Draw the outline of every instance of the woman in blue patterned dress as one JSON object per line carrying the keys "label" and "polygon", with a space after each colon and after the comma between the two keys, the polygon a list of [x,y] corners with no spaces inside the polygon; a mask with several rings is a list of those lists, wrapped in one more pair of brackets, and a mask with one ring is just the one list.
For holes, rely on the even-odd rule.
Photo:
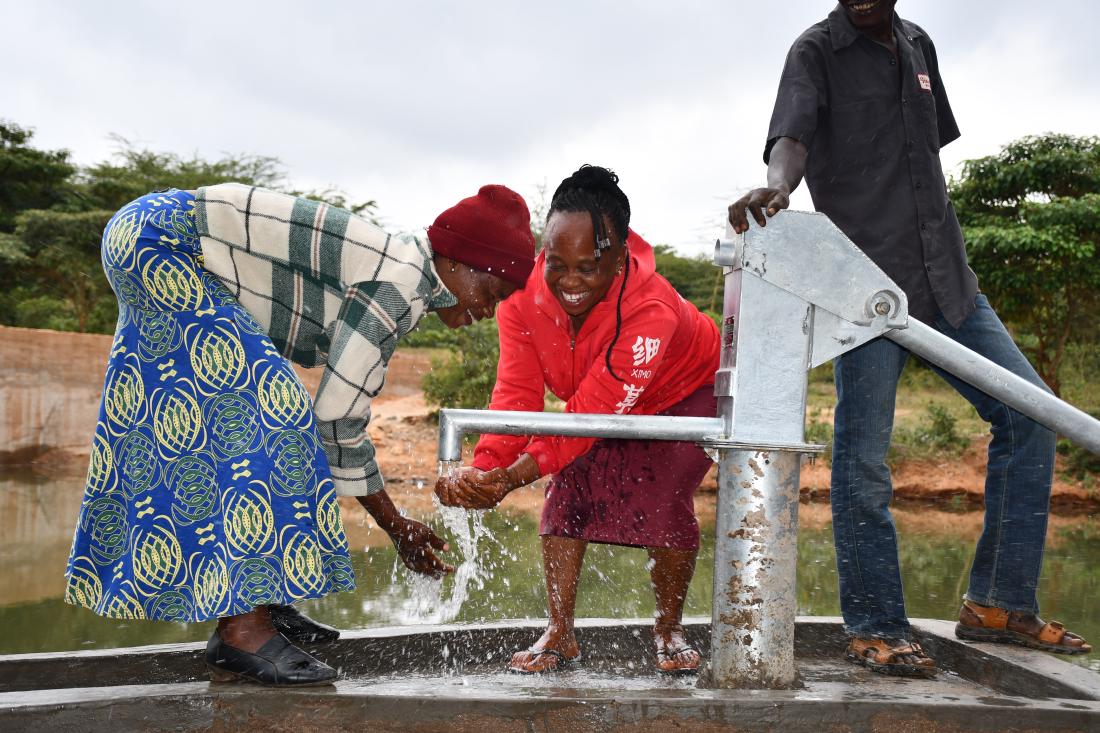
{"label": "woman in blue patterned dress", "polygon": [[[432,575],[452,570],[434,554],[445,546],[424,524],[401,517],[386,494],[366,426],[395,344],[430,309],[452,328],[492,315],[495,305],[525,282],[535,257],[527,207],[517,193],[492,185],[441,214],[425,236],[394,237],[347,211],[318,202],[237,184],[222,184],[193,191],[166,190],[139,198],[116,213],[104,231],[101,262],[119,302],[118,325],[110,353],[86,485],[68,567],[66,600],[108,617],[196,622],[219,619],[206,651],[214,680],[245,679],[272,685],[325,684],[337,672],[291,643],[337,636],[293,610],[292,602],[355,589],[355,582],[336,497],[356,496],[393,540],[406,566]],[[312,401],[288,362],[325,367],[320,387]]]}

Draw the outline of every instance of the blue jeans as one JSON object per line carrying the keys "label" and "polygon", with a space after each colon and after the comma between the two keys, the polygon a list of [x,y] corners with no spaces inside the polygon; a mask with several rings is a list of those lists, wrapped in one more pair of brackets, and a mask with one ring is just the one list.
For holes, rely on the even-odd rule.
{"label": "blue jeans", "polygon": [[[838,397],[834,426],[831,499],[842,613],[848,633],[863,637],[907,637],[909,627],[904,602],[895,527],[888,507],[892,498],[891,476],[885,461],[892,434],[897,384],[910,352],[881,337],[836,359],[835,378]],[[1036,590],[1042,563],[1054,460],[1055,434],[963,381],[933,366],[991,425],[992,440],[988,452],[984,527],[976,549],[966,597],[976,603],[1016,611],[1038,613]],[[933,325],[941,333],[1037,385],[1047,388],[1015,344],[983,294],[977,295],[975,311],[956,329],[940,316]]]}

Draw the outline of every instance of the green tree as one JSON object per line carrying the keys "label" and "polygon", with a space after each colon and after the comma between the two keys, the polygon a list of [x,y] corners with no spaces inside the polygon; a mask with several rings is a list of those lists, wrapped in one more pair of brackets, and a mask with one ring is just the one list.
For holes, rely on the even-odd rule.
{"label": "green tree", "polygon": [[722,306],[722,269],[715,266],[706,256],[686,258],[676,254],[670,245],[654,245],[656,270],[669,281],[681,296],[690,301],[703,311],[718,312]]}
{"label": "green tree", "polygon": [[216,161],[208,161],[195,156],[187,158],[171,153],[162,153],[136,147],[126,139],[114,135],[116,150],[112,158],[82,169],[74,178],[77,199],[70,206],[84,210],[100,209],[114,211],[136,198],[156,189],[172,187],[187,190],[223,182],[236,181],[278,189],[285,180],[277,160],[271,157],[247,155],[226,156]]}
{"label": "green tree", "polygon": [[39,150],[30,145],[34,130],[0,119],[0,232],[9,233],[15,229],[18,212],[29,209],[46,209],[61,203],[68,194],[66,183],[75,170],[69,160],[69,152],[65,150]]}
{"label": "green tree", "polygon": [[239,182],[317,199],[372,219],[376,208],[376,201],[351,202],[341,190],[332,187],[305,191],[293,189],[288,183],[280,161],[273,157],[248,154],[226,155],[216,160],[207,160],[195,155],[185,157],[172,153],[163,153],[137,147],[125,138],[114,136],[117,148],[112,158],[81,170],[75,175],[76,200],[72,205],[84,210],[95,209],[116,210],[130,201],[151,191],[168,187],[189,190],[225,182]]}
{"label": "green tree", "polygon": [[0,322],[11,325],[23,323],[50,323],[53,328],[68,322],[45,294],[40,291],[33,277],[28,277],[26,271],[32,260],[31,254],[16,232],[21,213],[29,209],[44,209],[63,204],[72,192],[68,180],[76,170],[69,161],[69,152],[64,150],[39,150],[32,146],[33,130],[0,119]]}
{"label": "green tree", "polygon": [[31,146],[32,130],[0,120],[0,324],[63,330],[111,332],[118,310],[99,263],[100,238],[105,225],[115,210],[149,191],[170,187],[189,189],[230,181],[257,185],[316,198],[374,220],[376,202],[350,202],[344,193],[334,188],[302,192],[290,189],[277,158],[253,155],[228,155],[213,161],[138,148],[122,138],[115,138],[119,146],[111,159],[79,170],[70,163],[68,151],[40,151]]}
{"label": "green tree", "polygon": [[30,210],[20,214],[14,236],[8,238],[0,256],[17,275],[17,284],[1,300],[8,325],[88,332],[108,332],[113,330],[118,310],[100,264],[100,241],[103,229],[113,213],[109,211],[69,212]]}
{"label": "green tree", "polygon": [[999,154],[965,162],[961,177],[951,185],[951,195],[965,234],[969,259],[983,288],[1005,320],[1021,332],[1022,340],[1040,375],[1057,394],[1060,390],[1058,374],[1067,343],[1087,335],[1100,300],[1100,254],[1100,138],[1050,134],[1025,137],[1006,145]]}

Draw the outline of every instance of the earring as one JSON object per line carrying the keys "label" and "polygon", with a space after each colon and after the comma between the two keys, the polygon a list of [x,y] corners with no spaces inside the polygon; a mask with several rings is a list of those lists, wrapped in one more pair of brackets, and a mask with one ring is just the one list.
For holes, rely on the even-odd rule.
{"label": "earring", "polygon": [[450,272],[452,273],[456,272],[456,268],[457,264],[453,259],[451,262],[450,268]]}

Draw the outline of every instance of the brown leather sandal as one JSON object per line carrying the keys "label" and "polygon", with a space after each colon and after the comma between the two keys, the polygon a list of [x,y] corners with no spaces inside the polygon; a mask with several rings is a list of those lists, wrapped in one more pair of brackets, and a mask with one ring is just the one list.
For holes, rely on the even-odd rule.
{"label": "brown leather sandal", "polygon": [[939,671],[934,660],[926,655],[918,643],[901,640],[889,640],[878,638],[857,638],[852,639],[846,651],[846,659],[882,674],[908,677],[931,678]]}
{"label": "brown leather sandal", "polygon": [[1067,655],[1086,654],[1092,651],[1092,647],[1079,636],[1067,631],[1061,622],[1053,621],[1045,622],[1036,632],[1032,633],[1009,629],[1010,612],[1004,609],[982,606],[970,600],[964,600],[955,630],[956,637],[966,640],[995,643],[1015,644],[1029,648]]}

